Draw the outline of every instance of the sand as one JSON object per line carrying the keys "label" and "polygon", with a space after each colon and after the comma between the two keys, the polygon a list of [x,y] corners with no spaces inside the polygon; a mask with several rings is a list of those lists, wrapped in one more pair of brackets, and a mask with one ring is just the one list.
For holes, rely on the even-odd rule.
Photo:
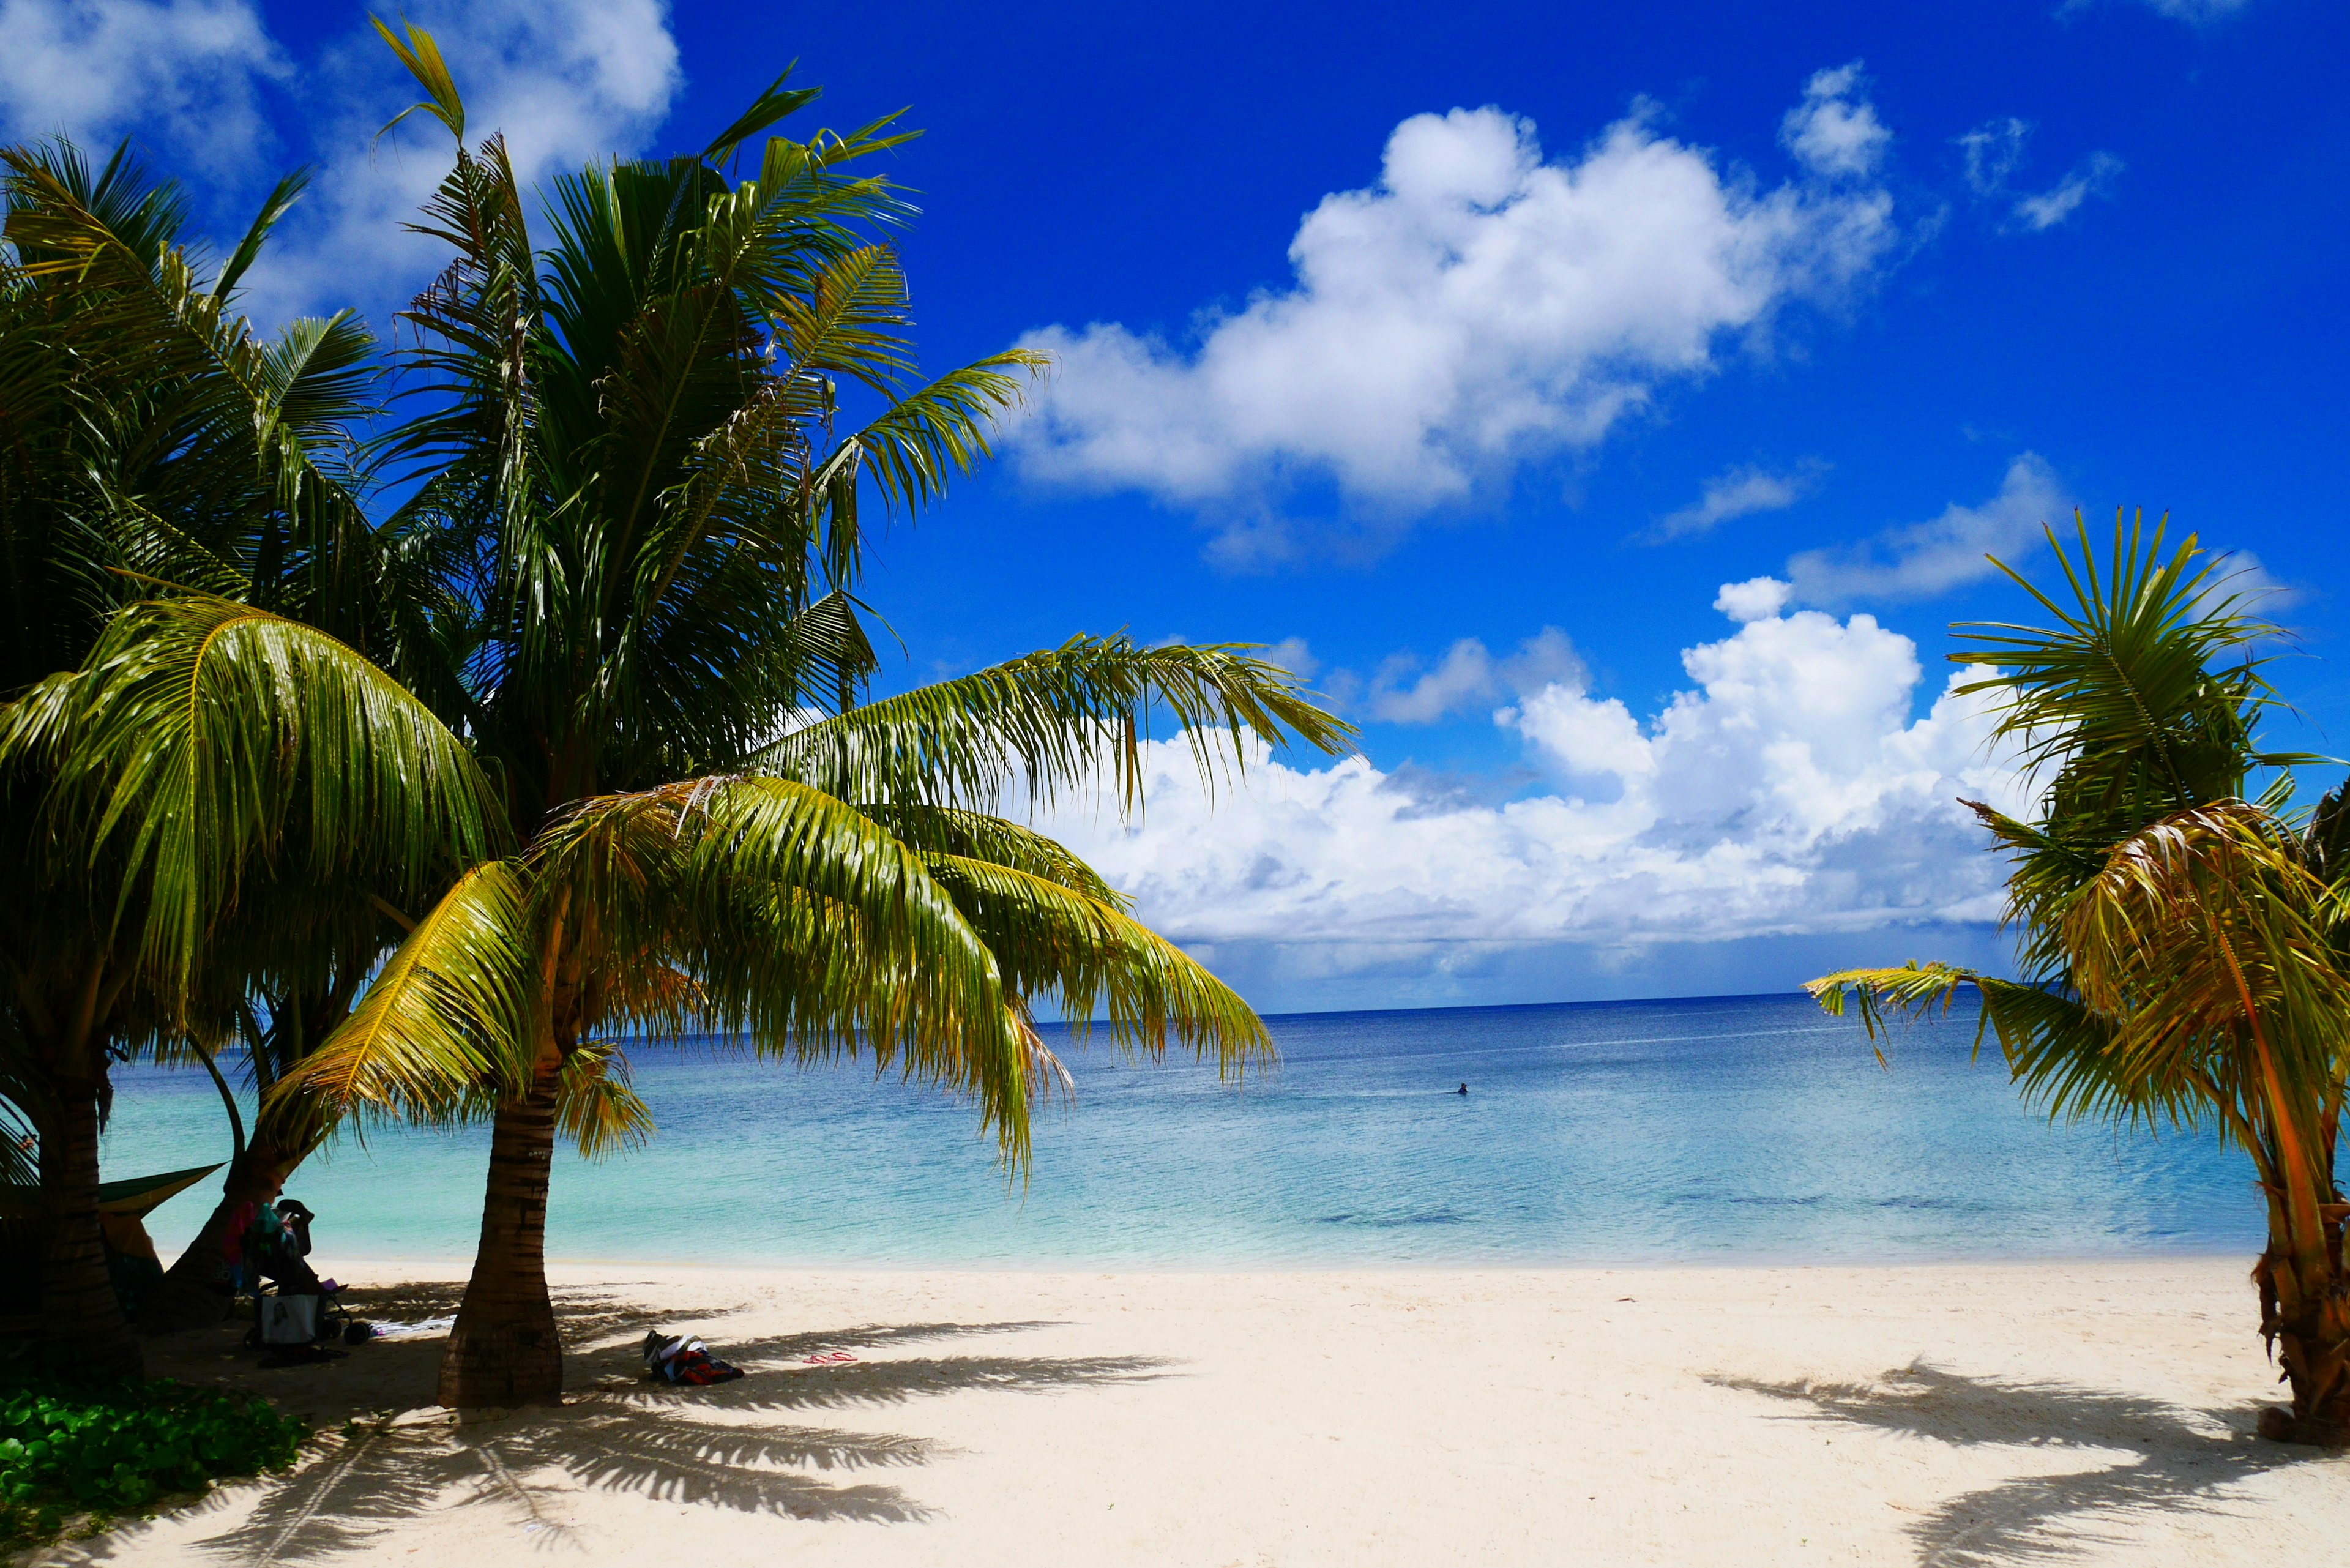
{"label": "sand", "polygon": [[[567,1407],[457,1421],[426,1407],[440,1342],[362,1346],[331,1367],[257,1372],[222,1338],[181,1336],[156,1370],[257,1386],[323,1423],[375,1411],[351,1436],[330,1435],[291,1479],[240,1485],[41,1562],[505,1563],[917,1565],[1643,1563],[2210,1563],[2332,1559],[2350,1534],[2350,1459],[2268,1445],[2251,1436],[2255,1402],[2272,1395],[2242,1259],[1896,1267],[1103,1274],[800,1272],[561,1265],[552,1271],[573,1351]],[[650,1324],[697,1331],[751,1376],[712,1390],[655,1390],[639,1377],[634,1345]],[[345,1267],[380,1315],[415,1317],[453,1300],[454,1268]],[[812,1366],[803,1357],[842,1348],[857,1361]]]}

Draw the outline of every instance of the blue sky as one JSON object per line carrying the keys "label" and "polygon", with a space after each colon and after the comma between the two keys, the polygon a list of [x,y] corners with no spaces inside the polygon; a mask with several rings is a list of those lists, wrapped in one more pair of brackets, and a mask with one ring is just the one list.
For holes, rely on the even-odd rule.
{"label": "blue sky", "polygon": [[[1828,964],[1918,956],[1995,960],[1993,870],[1954,797],[2022,798],[1970,705],[1940,699],[1949,621],[2020,609],[1979,560],[1991,548],[2033,566],[2039,519],[2143,505],[2252,564],[2303,640],[2278,675],[2315,750],[2350,751],[2337,565],[2345,428],[2345,13],[2319,0],[1594,7],[1231,7],[825,8],[503,3],[410,11],[439,33],[480,122],[504,124],[527,167],[699,145],[788,61],[827,96],[796,132],[900,109],[928,134],[896,160],[925,212],[905,242],[930,362],[941,368],[1023,339],[1055,348],[1064,365],[999,469],[889,543],[871,591],[913,652],[899,680],[955,672],[1085,630],[1274,644],[1365,726],[1357,760],[1272,759],[1213,810],[1173,762],[1139,830],[1075,813],[1056,824],[1263,1007],[1372,1006],[1785,989]],[[256,294],[265,312],[355,303],[380,317],[432,265],[390,229],[442,153],[421,135],[367,152],[367,135],[407,96],[359,9],[213,0],[0,0],[0,130],[138,135],[159,164],[203,180],[228,230],[285,164],[315,160],[326,171]]]}

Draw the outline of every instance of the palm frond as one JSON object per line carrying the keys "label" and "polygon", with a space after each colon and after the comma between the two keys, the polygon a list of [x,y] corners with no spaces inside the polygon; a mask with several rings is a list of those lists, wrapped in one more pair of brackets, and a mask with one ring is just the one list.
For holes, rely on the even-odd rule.
{"label": "palm frond", "polygon": [[642,1147],[650,1139],[654,1122],[650,1109],[633,1089],[627,1056],[612,1042],[583,1042],[566,1056],[558,1079],[556,1115],[557,1130],[588,1159],[599,1159]]}
{"label": "palm frond", "polygon": [[523,874],[508,861],[485,861],[463,875],[392,953],[345,1023],[309,1054],[290,1064],[264,1103],[264,1126],[314,1137],[355,1113],[376,1113],[429,1125],[474,1118],[527,1086],[545,1025],[540,1009],[538,919]]}
{"label": "palm frond", "polygon": [[258,858],[275,854],[289,821],[307,828],[293,853],[313,876],[329,877],[359,865],[380,870],[390,897],[413,896],[493,848],[503,830],[497,803],[466,748],[405,690],[345,646],[310,627],[226,600],[192,597],[137,605],[109,625],[83,672],[52,680],[0,722],[0,756],[24,749],[42,753],[56,774],[52,802],[88,862],[119,856],[117,919],[136,921],[135,944],[149,969],[171,985],[193,972],[207,929],[234,908],[241,885]]}
{"label": "palm frond", "polygon": [[1045,877],[1000,864],[960,856],[935,854],[926,857],[932,876],[949,889],[993,954],[1008,988],[1023,998],[1052,997],[1060,1002],[1074,1032],[1083,1034],[1098,1015],[1119,1044],[1156,1056],[1172,1041],[1198,1054],[1214,1054],[1222,1074],[1235,1076],[1248,1063],[1270,1063],[1274,1047],[1262,1022],[1242,999],[1188,955],[1119,909]]}
{"label": "palm frond", "polygon": [[1295,742],[1336,752],[1353,734],[1352,727],[1312,703],[1289,671],[1255,658],[1242,645],[1138,647],[1125,636],[1087,637],[967,676],[877,701],[796,731],[760,753],[756,765],[846,799],[878,804],[932,804],[990,810],[1014,791],[1047,801],[1107,778],[1120,806],[1131,811],[1141,795],[1140,748],[1155,715],[1163,714],[1184,737],[1204,778],[1244,766],[1251,732],[1274,745]]}

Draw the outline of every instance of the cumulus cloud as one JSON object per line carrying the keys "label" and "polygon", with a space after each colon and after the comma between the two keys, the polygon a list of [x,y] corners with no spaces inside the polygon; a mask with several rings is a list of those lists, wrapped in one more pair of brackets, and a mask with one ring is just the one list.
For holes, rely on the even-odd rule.
{"label": "cumulus cloud", "polygon": [[1786,509],[1805,495],[1816,482],[1819,465],[1810,465],[1791,472],[1775,472],[1754,466],[1735,467],[1703,483],[1698,501],[1660,518],[1646,536],[1651,543],[1706,532],[1723,522],[1761,513]]}
{"label": "cumulus cloud", "polygon": [[1765,576],[1736,583],[1722,585],[1711,607],[1735,622],[1742,624],[1778,616],[1792,597],[1792,586],[1785,581]]}
{"label": "cumulus cloud", "polygon": [[1496,715],[1551,781],[1539,794],[1497,804],[1424,792],[1359,757],[1306,770],[1256,755],[1242,786],[1203,792],[1181,742],[1154,742],[1147,760],[1149,812],[1130,826],[1072,808],[1045,824],[1139,898],[1142,915],[1182,942],[1216,950],[1270,945],[1320,973],[1378,967],[1404,949],[1432,963],[1461,949],[1566,942],[1607,948],[1995,919],[2001,872],[1960,796],[2027,810],[2026,786],[2010,760],[1987,751],[1991,721],[1983,703],[1944,688],[1922,717],[1912,716],[1923,675],[1913,642],[1861,614],[1842,621],[1820,612],[1763,613],[1756,608],[1731,635],[1684,652],[1690,686],[1645,719],[1592,690],[1579,672],[1547,684]]}
{"label": "cumulus cloud", "polygon": [[1765,191],[1700,150],[1663,135],[1647,109],[1612,125],[1571,161],[1546,160],[1531,122],[1492,108],[1412,116],[1393,131],[1377,186],[1329,194],[1304,220],[1289,250],[1295,281],[1200,323],[1197,346],[1189,349],[1113,323],[1044,328],[1024,339],[1060,361],[1047,397],[1014,440],[1020,464],[1034,480],[1090,489],[1130,488],[1216,514],[1236,553],[1280,548],[1279,532],[1228,520],[1263,512],[1289,483],[1333,482],[1346,503],[1399,518],[1463,497],[1525,461],[1594,445],[1666,382],[1707,373],[1725,336],[1757,327],[1790,300],[1838,296],[1878,265],[1896,239],[1889,195],[1856,173],[1882,149],[1853,81],[1806,96],[1793,141],[1804,175]]}
{"label": "cumulus cloud", "polygon": [[1978,197],[2005,203],[2009,223],[2029,232],[2042,232],[2064,222],[2092,196],[2107,195],[2125,165],[2118,157],[2103,151],[2090,152],[2054,186],[2037,192],[2013,191],[2012,179],[2022,163],[2033,126],[2021,119],[2008,117],[1988,121],[1956,140],[1963,154],[1966,182]]}
{"label": "cumulus cloud", "polygon": [[1432,723],[1492,702],[1505,693],[1523,693],[1562,680],[1582,683],[1587,670],[1566,635],[1556,628],[1545,628],[1504,659],[1493,659],[1482,640],[1472,638],[1458,639],[1434,667],[1423,670],[1415,656],[1399,653],[1383,662],[1371,682],[1362,705],[1371,719],[1401,725]]}
{"label": "cumulus cloud", "polygon": [[248,0],[0,0],[0,130],[12,139],[66,132],[88,145],[107,145],[132,128],[152,128],[166,140],[173,157],[209,173],[241,169],[271,140],[257,99],[261,84],[288,77],[293,66]]}
{"label": "cumulus cloud", "polygon": [[1791,558],[1787,567],[1793,597],[1807,604],[1832,606],[1854,601],[1922,598],[1994,574],[1987,554],[2012,559],[2039,542],[2043,524],[2059,520],[2073,505],[2053,467],[2029,451],[2012,462],[1997,493],[1980,505],[1950,504],[1939,516],[1926,522],[1891,528],[1861,544],[1839,549],[1805,551]]}
{"label": "cumulus cloud", "polygon": [[1817,72],[1807,82],[1802,101],[1783,118],[1781,141],[1802,162],[1818,173],[1833,177],[1865,177],[1877,171],[1893,138],[1866,98],[1860,61]]}

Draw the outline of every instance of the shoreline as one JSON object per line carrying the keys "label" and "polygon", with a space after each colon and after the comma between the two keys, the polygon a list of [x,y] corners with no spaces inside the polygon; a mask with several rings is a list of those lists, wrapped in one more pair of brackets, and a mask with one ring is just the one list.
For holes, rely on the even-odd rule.
{"label": "shoreline", "polygon": [[[1031,1262],[990,1260],[738,1262],[655,1257],[547,1256],[547,1271],[632,1269],[751,1274],[883,1275],[929,1274],[1071,1277],[1232,1275],[1321,1276],[1338,1274],[1576,1274],[1598,1272],[1770,1272],[2024,1269],[2240,1262],[2248,1272],[2259,1255],[2257,1249],[2197,1248],[2097,1253],[1920,1254],[1884,1258],[1749,1254],[1719,1258],[1531,1261],[1483,1260],[1305,1261],[1279,1262],[1205,1260],[1159,1263],[1119,1260],[1090,1263],[1064,1261]],[[319,1272],[338,1279],[337,1270],[412,1271],[421,1277],[464,1279],[473,1267],[472,1257],[386,1255],[348,1258]],[[176,1254],[162,1256],[167,1268]]]}
{"label": "shoreline", "polygon": [[[306,1562],[476,1562],[534,1546],[654,1568],[792,1554],[816,1568],[1054,1568],[1464,1563],[2004,1563],[2064,1555],[2083,1563],[2229,1563],[2332,1551],[2350,1527],[2350,1458],[2263,1443],[2251,1434],[2258,1407],[2275,1398],[2243,1256],[2038,1262],[1727,1267],[1135,1272],[773,1269],[629,1263],[550,1265],[568,1356],[563,1408],[451,1415],[430,1406],[440,1340],[371,1344],[325,1367],[257,1373],[220,1336],[177,1343],[168,1371],[268,1393],[318,1425],[317,1457],[289,1480],[239,1486],[95,1543],[108,1556],[195,1565],[234,1547]],[[359,1315],[407,1321],[452,1310],[467,1266],[350,1265]],[[709,1389],[666,1389],[645,1382],[635,1347],[650,1329],[696,1334],[748,1376]],[[59,1547],[41,1563],[96,1560]]]}

